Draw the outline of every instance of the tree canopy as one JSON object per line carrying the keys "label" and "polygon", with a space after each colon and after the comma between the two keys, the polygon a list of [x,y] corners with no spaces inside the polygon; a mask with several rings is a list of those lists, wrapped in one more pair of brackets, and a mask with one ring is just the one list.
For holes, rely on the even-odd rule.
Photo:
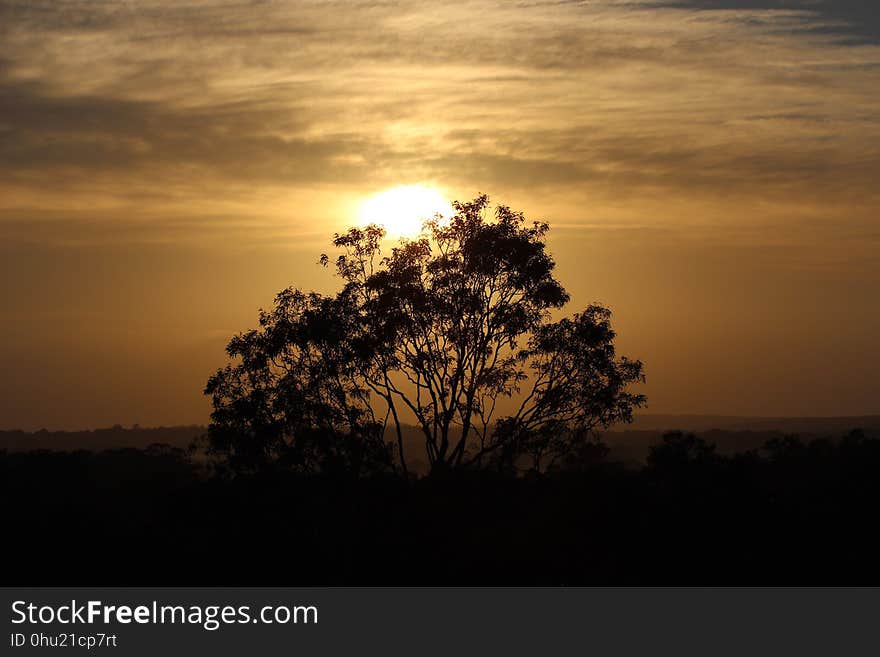
{"label": "tree canopy", "polygon": [[206,390],[214,406],[208,434],[208,449],[237,471],[283,468],[304,472],[342,472],[356,476],[389,470],[408,475],[412,446],[403,436],[408,423],[419,427],[424,456],[432,473],[461,468],[547,469],[595,437],[595,431],[632,419],[633,410],[646,402],[629,387],[644,380],[642,362],[616,356],[610,310],[594,304],[571,316],[553,321],[553,314],[566,305],[570,297],[554,275],[555,264],[546,248],[547,223],[528,223],[522,214],[500,204],[491,214],[487,195],[467,203],[454,203],[454,216],[427,220],[419,237],[403,240],[383,255],[384,230],[374,224],[335,235],[338,257],[321,256],[321,264],[334,267],[342,288],[332,297],[289,287],[277,295],[273,309],[260,312],[259,328],[234,336],[226,349],[232,361],[209,379]]}

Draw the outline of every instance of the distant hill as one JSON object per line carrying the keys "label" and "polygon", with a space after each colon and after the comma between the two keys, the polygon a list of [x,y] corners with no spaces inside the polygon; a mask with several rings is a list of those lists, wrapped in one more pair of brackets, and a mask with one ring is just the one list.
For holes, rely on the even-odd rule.
{"label": "distant hill", "polygon": [[[612,449],[612,458],[623,460],[642,460],[647,453],[649,446],[658,442],[663,432],[674,430],[698,433],[703,438],[718,445],[719,452],[730,453],[758,448],[768,439],[790,434],[798,434],[806,438],[822,436],[838,437],[854,429],[862,429],[870,436],[880,436],[880,416],[796,418],[750,417],[698,415],[646,415],[637,416],[632,424],[615,426],[607,432],[604,439]],[[152,444],[166,444],[173,447],[186,448],[207,429],[199,425],[149,428],[136,427],[126,428],[118,425],[110,428],[81,431],[0,431],[0,448],[10,451],[45,450],[71,451],[82,449],[95,451],[125,448],[143,448]],[[413,469],[418,471],[426,468],[426,464],[417,462],[423,440],[418,427],[405,427],[404,434],[409,453],[413,455]]]}
{"label": "distant hill", "polygon": [[791,434],[840,434],[857,428],[867,431],[880,431],[880,415],[827,417],[755,417],[733,416],[641,414],[635,417],[633,423],[628,425],[618,425],[612,428],[613,431],[660,431],[679,430],[693,432],[702,432],[714,430],[735,431],[776,431]]}
{"label": "distant hill", "polygon": [[880,416],[822,417],[753,417],[733,416],[644,414],[636,417],[631,424],[614,426],[602,438],[611,449],[610,459],[630,463],[642,463],[647,456],[651,446],[657,444],[665,432],[677,430],[696,434],[709,443],[716,445],[718,453],[728,455],[759,449],[769,440],[795,434],[806,440],[817,438],[839,438],[855,429],[861,429],[870,437],[880,437]]}
{"label": "distant hill", "polygon": [[166,444],[174,447],[187,448],[193,440],[205,432],[205,426],[187,426],[144,428],[137,427],[127,428],[118,425],[113,427],[83,431],[48,431],[44,429],[36,432],[13,431],[0,431],[0,449],[11,451],[21,451],[41,449],[48,450],[70,451],[82,449],[95,451],[125,448],[143,448],[152,444]]}

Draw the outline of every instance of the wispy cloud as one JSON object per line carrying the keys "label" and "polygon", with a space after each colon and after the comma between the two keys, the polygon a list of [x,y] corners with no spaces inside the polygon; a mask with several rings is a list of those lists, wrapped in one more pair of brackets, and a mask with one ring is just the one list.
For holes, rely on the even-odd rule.
{"label": "wispy cloud", "polygon": [[[241,2],[165,3],[0,2],[5,57],[0,68],[2,173],[19,187],[50,172],[59,187],[108,178],[122,197],[145,185],[173,191],[183,175],[194,192],[215,198],[238,188],[331,184],[364,187],[409,177],[435,179],[454,187],[581,186],[607,196],[644,189],[697,194],[730,187],[755,192],[869,190],[880,150],[876,48],[850,49],[832,39],[816,39],[815,28],[845,29],[847,16],[870,18],[875,12],[852,3],[726,2],[477,3],[473,5],[409,3]],[[863,31],[871,23],[851,21]]]}
{"label": "wispy cloud", "polygon": [[776,11],[799,12],[797,19],[804,30],[817,35],[830,35],[849,45],[856,45],[880,42],[880,6],[871,0],[667,0],[654,0],[650,3],[655,7],[678,8],[706,11],[746,11],[750,12],[763,11]]}

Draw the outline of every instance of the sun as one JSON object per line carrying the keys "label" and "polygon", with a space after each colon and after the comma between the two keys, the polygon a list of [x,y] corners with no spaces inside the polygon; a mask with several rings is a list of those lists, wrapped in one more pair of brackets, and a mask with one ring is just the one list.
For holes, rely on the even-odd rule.
{"label": "sun", "polygon": [[377,224],[385,228],[389,237],[411,237],[419,234],[424,220],[432,218],[437,214],[447,217],[451,215],[452,209],[451,205],[437,190],[430,187],[417,185],[395,187],[369,197],[360,205],[359,220],[361,225]]}

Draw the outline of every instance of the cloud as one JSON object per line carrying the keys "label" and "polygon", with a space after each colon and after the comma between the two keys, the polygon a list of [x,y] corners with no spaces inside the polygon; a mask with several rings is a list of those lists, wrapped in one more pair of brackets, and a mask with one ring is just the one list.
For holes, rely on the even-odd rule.
{"label": "cloud", "polygon": [[0,0],[5,60],[0,61],[0,170],[7,210],[62,206],[88,198],[111,209],[150,207],[153,212],[188,213],[201,206],[209,215],[231,217],[247,198],[289,192],[305,199],[317,186],[359,191],[400,181],[431,180],[449,188],[554,193],[619,205],[622,198],[639,206],[689,197],[697,202],[735,195],[777,201],[849,204],[851,198],[873,199],[880,156],[878,50],[869,45],[857,50],[833,40],[811,39],[813,30],[855,29],[841,17],[873,14],[859,5],[776,1],[536,3],[481,2],[464,8],[460,4],[303,2],[97,3]]}
{"label": "cloud", "polygon": [[794,11],[800,13],[799,20],[806,31],[819,35],[830,35],[845,43],[853,45],[866,44],[874,44],[880,42],[880,6],[872,0],[674,0],[666,2],[661,0],[650,3],[655,7],[676,8],[706,11]]}

